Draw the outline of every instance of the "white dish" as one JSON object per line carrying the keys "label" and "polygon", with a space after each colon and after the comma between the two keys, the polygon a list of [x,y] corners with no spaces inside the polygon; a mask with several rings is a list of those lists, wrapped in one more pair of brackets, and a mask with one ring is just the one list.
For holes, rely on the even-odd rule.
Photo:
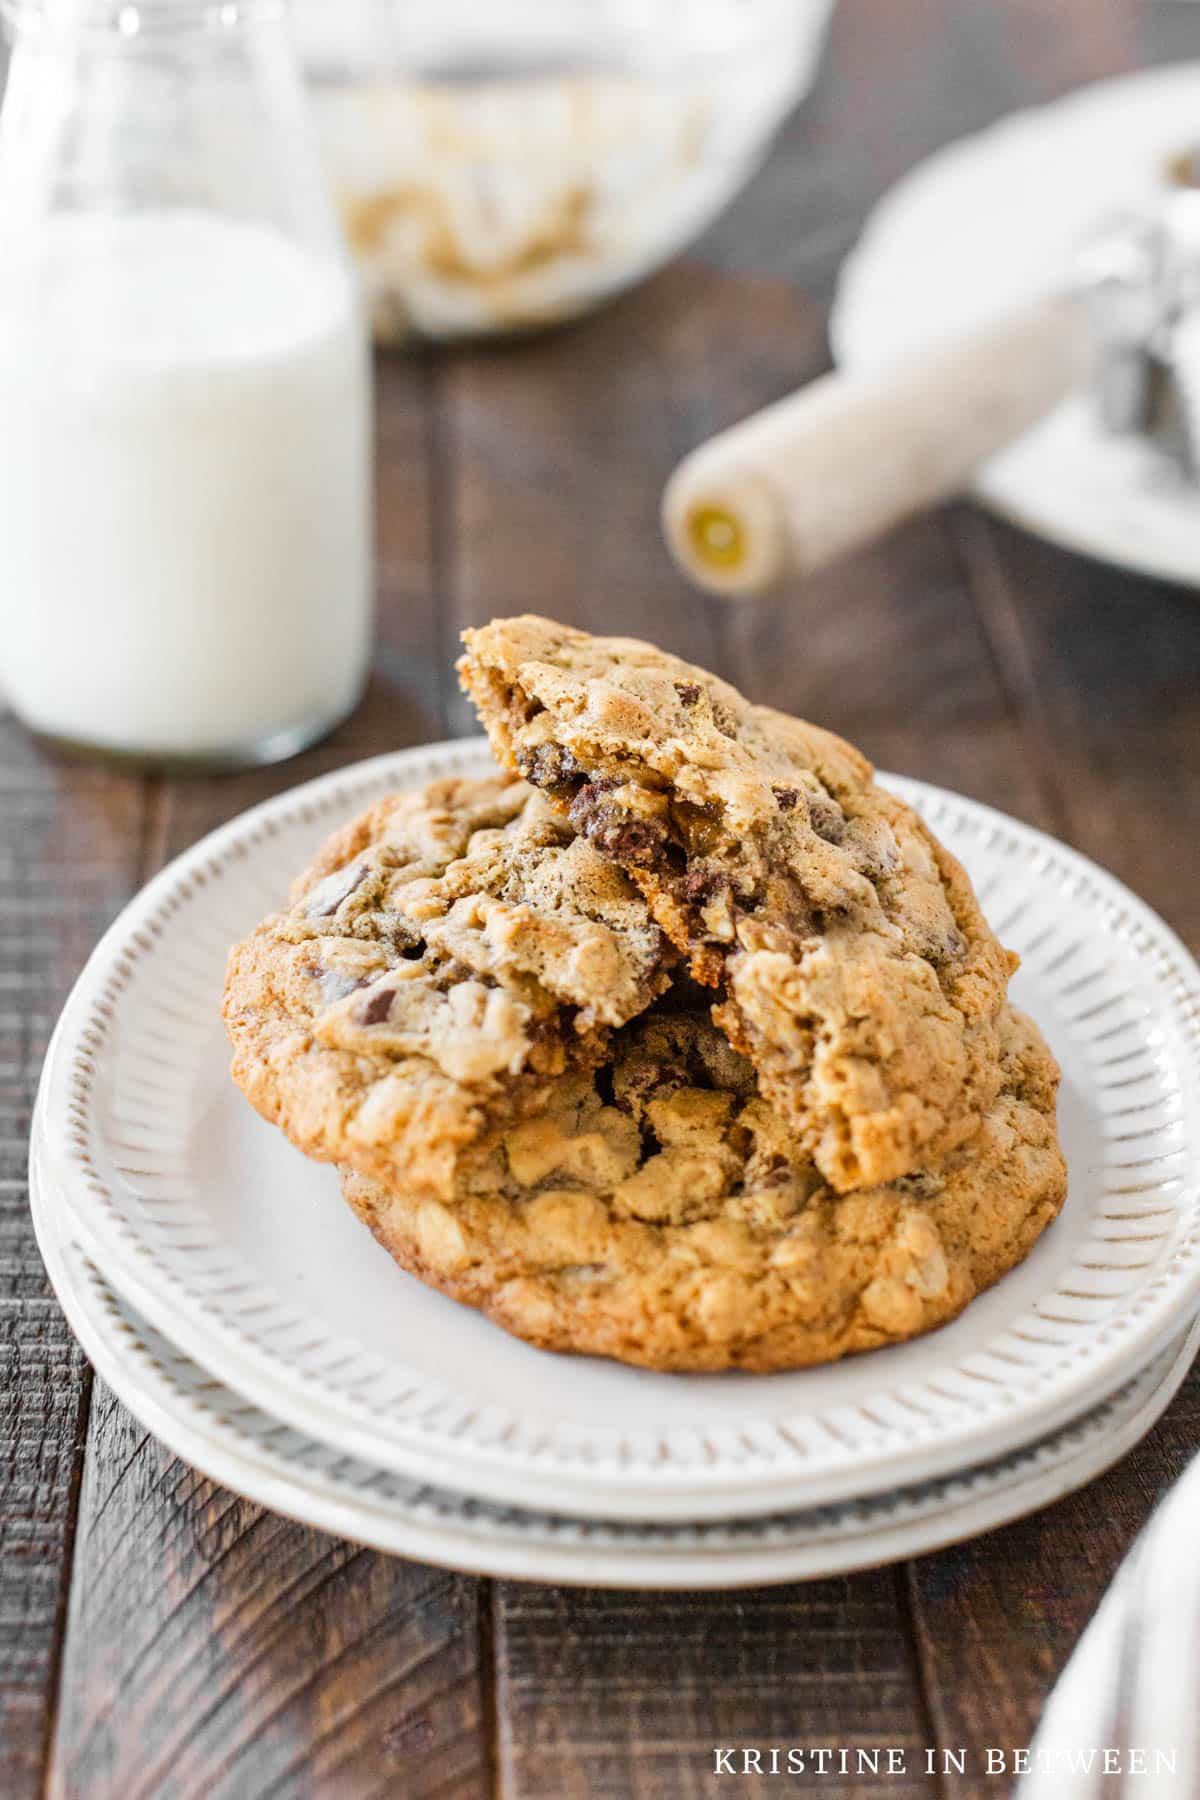
{"label": "white dish", "polygon": [[[1095,84],[1050,105],[1016,113],[985,131],[942,149],[902,179],[876,208],[842,271],[829,331],[839,364],[867,368],[898,358],[1044,292],[1068,271],[1073,251],[1106,219],[1153,202],[1169,157],[1200,142],[1200,64],[1186,64]],[[1200,582],[1200,509],[1194,489],[1141,440],[1108,435],[1101,427],[1088,397],[1073,399],[980,471],[973,488],[977,498],[1030,531],[1123,568],[1194,585]]]}
{"label": "white dish", "polygon": [[334,1171],[301,1158],[232,1089],[218,1011],[226,945],[282,896],[289,878],[333,826],[389,788],[486,766],[484,746],[470,741],[387,756],[297,789],[236,820],[175,861],[130,905],[96,950],[65,1009],[44,1072],[35,1128],[78,1242],[136,1309],[221,1380],[263,1408],[350,1456],[499,1501],[631,1519],[725,1517],[861,1496],[961,1468],[1046,1434],[1109,1394],[1182,1331],[1200,1300],[1200,1116],[1194,1104],[1200,1068],[1200,971],[1168,929],[1127,890],[1073,852],[991,810],[913,782],[893,781],[965,861],[1002,936],[1027,957],[1013,993],[1040,1021],[1065,1069],[1060,1123],[1072,1178],[1065,1212],[1024,1264],[951,1325],[924,1339],[824,1368],[771,1376],[669,1377],[535,1351],[399,1272],[340,1201]]}
{"label": "white dish", "polygon": [[1146,1434],[1176,1393],[1200,1343],[1200,1322],[1100,1406],[1049,1438],[964,1474],[869,1499],[764,1518],[736,1519],[705,1524],[619,1524],[493,1506],[421,1484],[340,1455],[313,1437],[289,1429],[220,1384],[132,1310],[57,1227],[70,1223],[48,1200],[39,1156],[30,1170],[34,1220],[46,1265],[68,1320],[101,1376],[148,1429],[210,1478],[299,1521],[395,1554],[480,1574],[627,1588],[721,1588],[828,1576],[931,1551],[1001,1525],[1070,1493],[1116,1461]]}
{"label": "white dish", "polygon": [[357,8],[306,0],[295,17],[322,149],[378,338],[397,343],[412,333],[438,338],[537,327],[572,316],[628,286],[684,247],[724,209],[760,163],[780,119],[813,83],[833,0],[692,0],[687,8],[603,6],[589,0],[510,0],[503,6],[460,0],[382,0]]}

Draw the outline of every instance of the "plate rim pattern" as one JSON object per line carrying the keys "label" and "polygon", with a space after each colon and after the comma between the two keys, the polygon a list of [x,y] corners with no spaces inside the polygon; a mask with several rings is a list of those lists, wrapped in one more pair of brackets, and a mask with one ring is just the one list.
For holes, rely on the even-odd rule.
{"label": "plate rim pattern", "polygon": [[31,1201],[39,1246],[67,1320],[107,1384],[169,1451],[253,1501],[313,1526],[394,1553],[482,1575],[583,1585],[653,1588],[723,1588],[826,1577],[922,1554],[1010,1522],[1073,1492],[1127,1454],[1155,1424],[1178,1391],[1200,1345],[1200,1319],[1102,1401],[1055,1432],[989,1462],[889,1493],[772,1515],[690,1522],[600,1521],[489,1503],[373,1470],[287,1429],[228,1389],[215,1393],[211,1376],[131,1311],[77,1245],[62,1243],[42,1187],[39,1163],[31,1174]]}

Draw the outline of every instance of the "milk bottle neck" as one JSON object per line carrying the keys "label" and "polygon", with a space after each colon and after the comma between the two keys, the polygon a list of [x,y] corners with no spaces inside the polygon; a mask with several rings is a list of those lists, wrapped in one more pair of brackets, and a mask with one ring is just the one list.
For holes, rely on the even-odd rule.
{"label": "milk bottle neck", "polygon": [[286,0],[0,0],[0,17],[13,40],[35,38],[45,44],[68,46],[86,40],[92,45],[108,41],[117,49],[128,49],[165,40],[197,39],[201,43],[227,41],[232,34],[255,30],[265,22],[284,18]]}
{"label": "milk bottle neck", "polygon": [[294,242],[332,257],[341,256],[341,243],[282,0],[0,0],[0,11],[13,37],[13,51],[0,121],[0,231],[22,235],[56,211],[108,216],[152,210],[198,211],[271,225]]}

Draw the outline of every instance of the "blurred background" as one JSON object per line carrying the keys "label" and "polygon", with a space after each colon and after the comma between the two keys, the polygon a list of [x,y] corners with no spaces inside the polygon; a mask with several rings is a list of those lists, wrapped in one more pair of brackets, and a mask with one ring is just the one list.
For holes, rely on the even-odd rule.
{"label": "blurred background", "polygon": [[[1183,0],[944,0],[703,0],[703,4],[503,4],[297,1],[293,14],[325,186],[363,286],[376,339],[372,526],[376,611],[365,700],[286,780],[380,748],[475,728],[450,672],[459,628],[486,617],[533,608],[602,630],[646,634],[719,669],[765,701],[814,716],[858,739],[880,763],[945,780],[1077,836],[1123,872],[1169,876],[1196,820],[1194,696],[1200,684],[1200,512],[1176,457],[1103,446],[1089,411],[1085,443],[1050,432],[1051,461],[1023,469],[1023,509],[998,491],[989,516],[963,505],[932,511],[820,573],[746,605],[705,596],[672,566],[657,517],[664,483],[679,460],[714,433],[805,385],[831,366],[830,315],[848,255],[871,220],[843,335],[867,361],[929,320],[961,323],[1034,273],[1061,280],[1084,224],[1164,187],[1164,144],[1190,154],[1190,118],[1200,119],[1200,8]],[[222,588],[229,682],[273,659],[286,687],[285,647],[310,638],[351,685],[363,658],[344,649],[368,630],[351,588],[287,598],[294,572],[253,592],[283,594],[278,617]],[[303,157],[281,130],[239,158],[232,107],[196,127],[223,206],[271,209],[317,238]],[[88,608],[35,662],[58,668],[71,645],[94,689],[93,651],[107,637],[128,665],[136,630],[116,630],[66,569]],[[278,782],[249,773],[227,788],[179,793],[183,834]],[[68,91],[61,117],[97,116],[105,149],[121,125],[118,87]],[[928,166],[915,208],[899,219],[891,189],[945,146],[975,139],[987,154]],[[10,103],[0,174],[36,163],[37,137]],[[165,166],[183,135],[169,104],[146,127]],[[977,135],[1013,114],[1032,121],[1020,143]],[[1190,579],[1169,584],[1150,578],[1167,543]],[[1179,892],[1173,915],[1200,929],[1192,883]],[[122,32],[137,26],[137,8],[96,1]],[[237,38],[254,8],[212,7]],[[242,648],[233,624],[258,613],[259,637]],[[10,431],[17,471],[30,469],[29,444]],[[1095,542],[1059,504],[1069,487]],[[10,7],[19,41],[38,5]],[[279,84],[253,96],[270,125]],[[152,669],[193,653],[159,643]],[[13,627],[33,612],[8,584]],[[1114,80],[1081,110],[1065,97]],[[238,477],[246,494],[270,492],[271,480]],[[1036,527],[1036,537],[997,521],[997,511]],[[54,154],[78,159],[78,127]]]}

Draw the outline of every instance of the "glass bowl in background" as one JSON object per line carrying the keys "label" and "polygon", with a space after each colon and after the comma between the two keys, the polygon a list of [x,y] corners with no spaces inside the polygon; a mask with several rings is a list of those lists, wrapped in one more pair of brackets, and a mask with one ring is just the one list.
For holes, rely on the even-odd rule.
{"label": "glass bowl in background", "polygon": [[639,280],[693,239],[720,213],[757,167],[781,118],[813,81],[832,0],[450,0],[297,0],[297,27],[334,191],[363,277],[375,334],[384,343],[528,330],[576,315]]}

